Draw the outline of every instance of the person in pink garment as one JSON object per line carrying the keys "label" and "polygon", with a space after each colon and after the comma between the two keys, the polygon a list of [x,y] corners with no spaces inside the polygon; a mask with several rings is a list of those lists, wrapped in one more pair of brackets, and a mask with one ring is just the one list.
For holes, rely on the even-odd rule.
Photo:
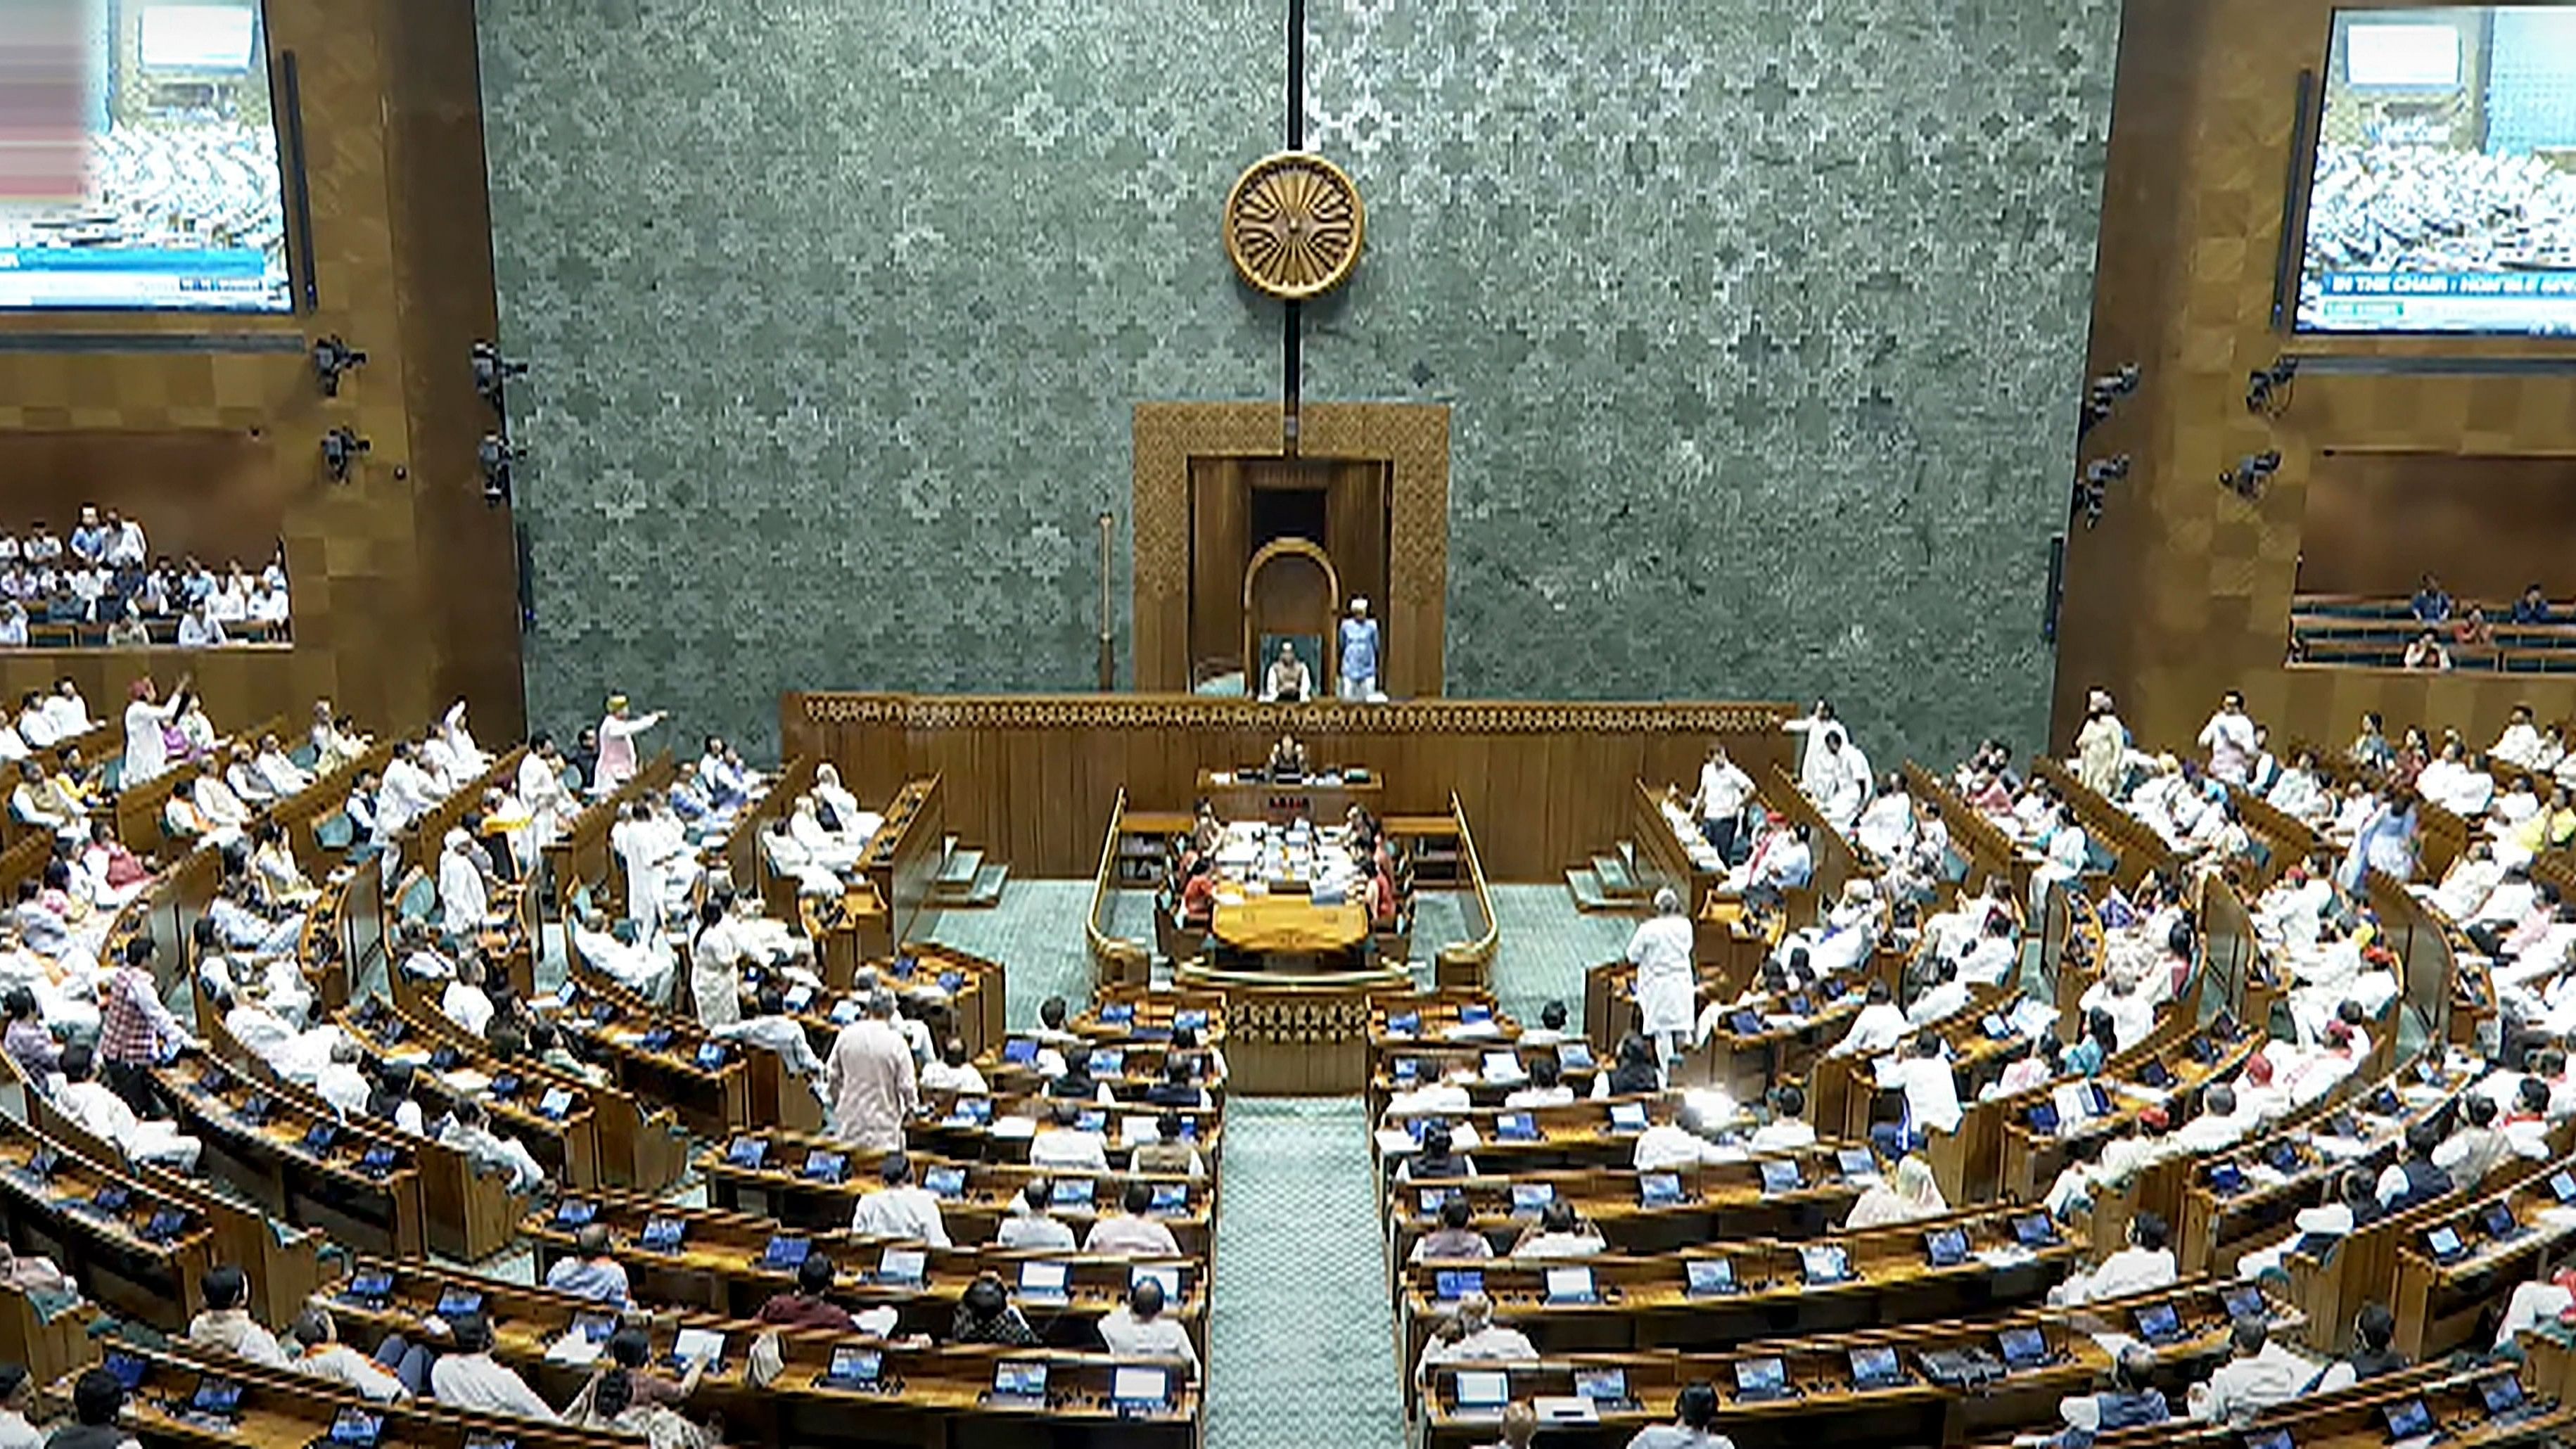
{"label": "person in pink garment", "polygon": [[635,775],[639,763],[634,737],[662,722],[664,715],[660,711],[637,717],[630,713],[628,697],[623,694],[611,694],[606,701],[606,712],[598,727],[598,755],[592,792],[602,796],[612,793]]}

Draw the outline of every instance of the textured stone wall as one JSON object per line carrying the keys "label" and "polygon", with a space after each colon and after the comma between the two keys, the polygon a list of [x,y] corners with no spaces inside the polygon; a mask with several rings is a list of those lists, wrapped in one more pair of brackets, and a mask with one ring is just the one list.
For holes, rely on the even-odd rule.
{"label": "textured stone wall", "polygon": [[2051,658],[2040,637],[2048,536],[2065,521],[2119,7],[2110,0],[1610,0],[1490,0],[1432,5],[1312,0],[1311,143],[1346,160],[1371,199],[1369,255],[1348,292],[1323,308],[1306,353],[1311,395],[1443,399],[1455,404],[1448,674],[1453,690],[1510,696],[1836,697],[1874,759],[1940,758],[1989,731],[2039,743]]}
{"label": "textured stone wall", "polygon": [[[2112,0],[1688,0],[1309,0],[1309,143],[1347,164],[1370,201],[1368,257],[1346,292],[1308,310],[1306,396],[1456,404],[1447,682],[1453,695],[1841,696],[1875,756],[1941,755],[1990,730],[2037,742],[2050,663],[2039,637],[2047,536],[2063,522],[2118,16]],[[760,740],[780,687],[1085,688],[1091,676],[1096,511],[1125,512],[1128,405],[1141,398],[1266,397],[1278,387],[1278,316],[1231,281],[1213,232],[1225,184],[1280,134],[1284,0],[926,0],[856,7],[827,0],[481,0],[493,196],[506,340],[546,369],[522,391],[537,623],[528,658],[534,715],[569,721],[609,682]]]}
{"label": "textured stone wall", "polygon": [[[480,0],[486,117],[504,344],[540,369],[512,391],[528,461],[518,494],[532,559],[531,718],[565,725],[595,714],[606,686],[676,710],[676,725],[774,742],[779,691],[818,686],[964,691],[1087,688],[1095,681],[1099,511],[1127,511],[1129,412],[1134,399],[1257,397],[1279,385],[1279,324],[1242,294],[1215,239],[1214,210],[1241,165],[1277,145],[1286,71],[1278,17],[1243,0],[1161,0],[1150,6],[1083,0]],[[1115,585],[1124,658],[1125,550]]]}

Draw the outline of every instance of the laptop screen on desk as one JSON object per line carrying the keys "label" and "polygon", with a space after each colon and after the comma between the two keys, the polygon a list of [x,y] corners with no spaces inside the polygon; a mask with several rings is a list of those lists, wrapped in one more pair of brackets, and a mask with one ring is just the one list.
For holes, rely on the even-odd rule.
{"label": "laptop screen on desk", "polygon": [[1113,1370],[1111,1397],[1114,1407],[1124,1410],[1161,1409],[1169,1403],[1169,1376],[1167,1370],[1155,1367],[1119,1366]]}
{"label": "laptop screen on desk", "polygon": [[1895,1349],[1884,1347],[1853,1349],[1849,1355],[1854,1384],[1864,1387],[1876,1386],[1894,1382],[1901,1376],[1898,1357]]}
{"label": "laptop screen on desk", "polygon": [[1620,1403],[1628,1399],[1627,1381],[1624,1368],[1577,1368],[1573,1374],[1573,1384],[1577,1396],[1595,1403]]}
{"label": "laptop screen on desk", "polygon": [[1786,1387],[1785,1363],[1775,1356],[1741,1361],[1735,1367],[1739,1392],[1746,1395],[1776,1394]]}
{"label": "laptop screen on desk", "polygon": [[1549,1267],[1544,1274],[1545,1296],[1550,1302],[1592,1302],[1597,1296],[1593,1273],[1589,1267]]}
{"label": "laptop screen on desk", "polygon": [[1444,1269],[1435,1272],[1435,1298],[1440,1301],[1457,1301],[1469,1293],[1483,1292],[1483,1274],[1481,1270],[1465,1269]]}
{"label": "laptop screen on desk", "polygon": [[1454,1401],[1458,1410],[1470,1412],[1500,1410],[1510,1401],[1509,1373],[1497,1370],[1459,1370],[1453,1376]]}
{"label": "laptop screen on desk", "polygon": [[838,1382],[848,1384],[874,1384],[880,1376],[882,1369],[882,1351],[849,1345],[835,1346],[827,1376]]}
{"label": "laptop screen on desk", "polygon": [[1062,1298],[1067,1294],[1070,1266],[1062,1262],[1041,1261],[1025,1263],[1021,1269],[1020,1286],[1023,1294],[1034,1297]]}
{"label": "laptop screen on desk", "polygon": [[922,1249],[889,1247],[881,1255],[877,1278],[883,1283],[899,1285],[919,1285],[925,1281],[928,1254]]}
{"label": "laptop screen on desk", "polygon": [[1997,1336],[2002,1358],[2009,1367],[2016,1369],[2028,1368],[2045,1362],[2048,1356],[2046,1341],[2040,1330],[2026,1327],[2005,1329]]}
{"label": "laptop screen on desk", "polygon": [[1730,1259],[1692,1259],[1685,1262],[1685,1269],[1687,1290],[1694,1295],[1721,1294],[1733,1291],[1736,1284]]}
{"label": "laptop screen on desk", "polygon": [[1047,1392],[1048,1366],[1041,1362],[1006,1361],[997,1365],[994,1372],[993,1391],[996,1396],[1014,1398],[1043,1398]]}

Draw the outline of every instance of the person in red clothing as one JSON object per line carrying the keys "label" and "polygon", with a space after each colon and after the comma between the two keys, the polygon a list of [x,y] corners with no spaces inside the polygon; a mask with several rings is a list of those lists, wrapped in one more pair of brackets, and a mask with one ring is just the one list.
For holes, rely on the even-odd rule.
{"label": "person in red clothing", "polygon": [[1202,857],[1193,861],[1181,895],[1181,912],[1185,922],[1194,926],[1205,926],[1211,921],[1217,882],[1209,859]]}
{"label": "person in red clothing", "polygon": [[848,1332],[857,1331],[852,1314],[827,1299],[837,1271],[831,1259],[817,1252],[806,1257],[798,1267],[798,1285],[795,1291],[778,1293],[767,1300],[758,1311],[757,1320],[770,1325]]}
{"label": "person in red clothing", "polygon": [[1362,861],[1361,870],[1367,885],[1367,900],[1372,926],[1379,929],[1391,927],[1396,921],[1398,912],[1398,898],[1391,879],[1374,855]]}

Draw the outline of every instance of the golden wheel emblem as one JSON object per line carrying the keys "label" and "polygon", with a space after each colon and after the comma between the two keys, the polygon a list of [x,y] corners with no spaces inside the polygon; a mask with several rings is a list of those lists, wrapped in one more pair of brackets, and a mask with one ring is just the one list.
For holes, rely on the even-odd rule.
{"label": "golden wheel emblem", "polygon": [[1365,221],[1364,206],[1350,178],[1331,161],[1308,152],[1282,152],[1253,163],[1234,184],[1225,208],[1223,227],[1227,251],[1242,279],[1260,291],[1287,300],[1311,299],[1345,281],[1361,253]]}

